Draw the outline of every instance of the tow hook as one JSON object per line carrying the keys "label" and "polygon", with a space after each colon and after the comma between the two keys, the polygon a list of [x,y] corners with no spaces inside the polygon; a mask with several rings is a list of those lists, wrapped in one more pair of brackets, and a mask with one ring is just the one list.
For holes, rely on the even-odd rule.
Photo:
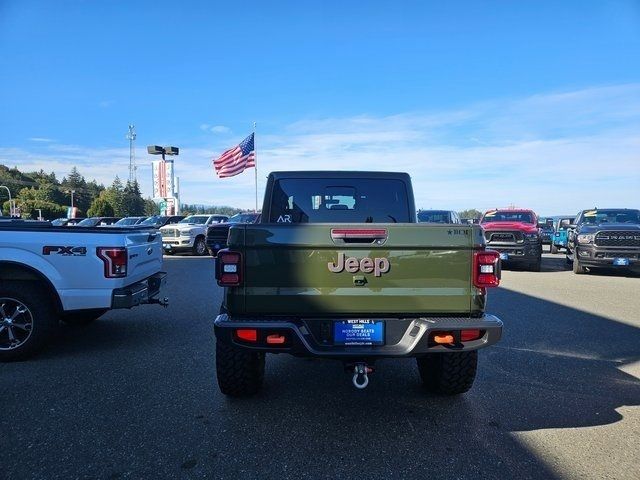
{"label": "tow hook", "polygon": [[356,363],[354,366],[354,373],[352,378],[352,382],[354,386],[358,389],[364,389],[368,386],[369,382],[368,374],[372,373],[374,370],[373,368],[364,363]]}

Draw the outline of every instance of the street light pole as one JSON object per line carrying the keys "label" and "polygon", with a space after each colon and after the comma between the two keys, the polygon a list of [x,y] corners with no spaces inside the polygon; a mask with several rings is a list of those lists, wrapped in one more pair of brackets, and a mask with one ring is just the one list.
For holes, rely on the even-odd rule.
{"label": "street light pole", "polygon": [[14,211],[13,210],[13,205],[12,200],[11,193],[8,187],[4,185],[0,185],[0,188],[4,188],[7,190],[9,198],[9,207],[10,211],[9,215],[12,216],[13,216]]}

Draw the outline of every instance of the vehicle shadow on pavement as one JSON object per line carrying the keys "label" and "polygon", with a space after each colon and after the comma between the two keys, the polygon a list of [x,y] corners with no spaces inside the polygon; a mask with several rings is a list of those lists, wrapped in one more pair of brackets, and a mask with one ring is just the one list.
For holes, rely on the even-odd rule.
{"label": "vehicle shadow on pavement", "polygon": [[567,263],[564,255],[555,255],[551,257],[547,256],[542,258],[541,272],[553,272],[566,271],[571,269],[571,266]]}
{"label": "vehicle shadow on pavement", "polygon": [[[255,398],[243,400],[227,400],[215,420],[231,434],[230,443],[261,464],[272,464],[275,457],[288,465],[287,474],[341,478],[359,477],[359,467],[367,477],[492,478],[560,478],[559,474],[534,452],[526,448],[512,432],[605,425],[620,421],[622,417],[616,408],[640,405],[640,380],[618,369],[624,365],[639,360],[640,329],[601,317],[509,290],[500,289],[492,297],[492,311],[505,319],[505,333],[502,342],[481,352],[479,374],[473,389],[465,395],[453,398],[426,394],[420,385],[413,360],[387,360],[379,362],[368,389],[359,392],[352,387],[339,362],[293,359],[286,356],[269,356],[265,390]],[[251,421],[251,437],[247,438],[233,426],[244,419]],[[287,462],[294,448],[296,457],[305,457],[304,470],[294,461]]]}

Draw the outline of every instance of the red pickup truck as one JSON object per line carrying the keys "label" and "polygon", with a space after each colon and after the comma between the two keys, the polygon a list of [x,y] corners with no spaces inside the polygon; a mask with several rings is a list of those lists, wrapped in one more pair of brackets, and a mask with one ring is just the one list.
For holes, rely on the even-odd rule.
{"label": "red pickup truck", "polygon": [[503,264],[518,264],[523,265],[532,271],[540,271],[542,254],[542,240],[540,231],[538,227],[538,217],[532,210],[524,209],[498,209],[487,211],[482,217],[481,222],[484,232],[487,248],[499,252]]}

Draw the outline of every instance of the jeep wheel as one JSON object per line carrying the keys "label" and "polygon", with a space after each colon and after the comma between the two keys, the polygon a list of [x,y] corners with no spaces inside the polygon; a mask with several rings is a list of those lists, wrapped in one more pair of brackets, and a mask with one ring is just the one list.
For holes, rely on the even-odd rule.
{"label": "jeep wheel", "polygon": [[576,255],[574,253],[574,257],[572,265],[573,267],[573,273],[578,274],[582,274],[586,273],[586,269],[580,265],[579,260],[578,260]]}
{"label": "jeep wheel", "polygon": [[195,239],[195,240],[193,248],[193,254],[199,256],[205,255],[207,252],[207,248],[205,238],[201,236],[200,236]]}
{"label": "jeep wheel", "polygon": [[57,319],[54,313],[54,309],[45,290],[33,282],[15,282],[10,284],[0,285],[0,361],[7,361],[24,359],[34,354],[46,343],[57,323]]}
{"label": "jeep wheel", "polygon": [[425,387],[430,392],[448,395],[455,395],[465,393],[472,387],[477,371],[477,351],[469,351],[467,352],[441,353],[431,353],[423,357],[417,358],[417,362],[420,376]]}
{"label": "jeep wheel", "polygon": [[75,312],[66,313],[60,318],[64,323],[71,326],[85,326],[95,321],[101,316],[109,310],[106,309],[93,309],[89,310],[83,310]]}
{"label": "jeep wheel", "polygon": [[557,254],[559,251],[558,247],[556,245],[552,245],[551,248],[550,252],[553,254]]}
{"label": "jeep wheel", "polygon": [[228,396],[237,397],[249,396],[256,393],[261,389],[264,377],[265,357],[264,353],[245,350],[232,345],[228,345],[218,340],[216,342],[216,368],[218,385],[223,394]]}

